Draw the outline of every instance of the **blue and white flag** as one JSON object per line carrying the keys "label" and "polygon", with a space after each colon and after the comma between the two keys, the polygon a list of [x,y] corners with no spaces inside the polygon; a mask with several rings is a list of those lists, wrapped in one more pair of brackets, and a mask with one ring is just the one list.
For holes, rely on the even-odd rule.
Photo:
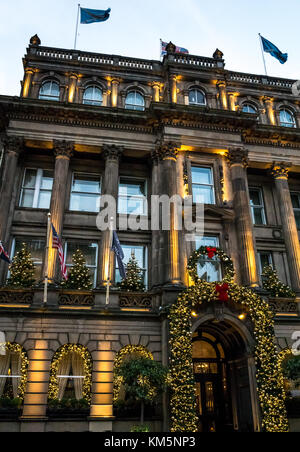
{"label": "blue and white flag", "polygon": [[125,279],[126,277],[126,272],[125,267],[123,261],[124,257],[124,253],[121,246],[118,236],[116,232],[117,231],[113,231],[112,248],[113,252],[114,251],[118,264],[120,275],[123,278],[121,279]]}
{"label": "blue and white flag", "polygon": [[260,35],[263,47],[263,50],[267,53],[268,53],[278,60],[281,64],[283,64],[287,61],[288,57],[288,55],[287,53],[283,53],[272,43],[268,40],[262,36]]}
{"label": "blue and white flag", "polygon": [[83,8],[81,6],[80,10],[81,14],[80,23],[83,24],[88,24],[96,22],[103,22],[109,19],[111,10],[110,8],[106,10],[99,10]]}

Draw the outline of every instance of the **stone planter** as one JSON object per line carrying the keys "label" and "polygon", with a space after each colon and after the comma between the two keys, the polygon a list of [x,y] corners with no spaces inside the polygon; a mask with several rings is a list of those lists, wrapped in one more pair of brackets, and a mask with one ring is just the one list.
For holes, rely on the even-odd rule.
{"label": "stone planter", "polygon": [[6,288],[0,288],[0,305],[18,305],[22,306],[23,305],[31,305],[33,301],[34,292],[33,289],[12,289],[8,288],[4,287]]}
{"label": "stone planter", "polygon": [[121,292],[119,295],[119,306],[122,308],[137,308],[152,309],[152,295],[146,292]]}
{"label": "stone planter", "polygon": [[90,413],[90,408],[84,409],[60,408],[48,408],[47,411],[47,417],[51,418],[68,419],[83,419],[88,417]]}
{"label": "stone planter", "polygon": [[287,298],[275,297],[271,298],[270,296],[269,300],[269,304],[275,315],[280,315],[280,313],[291,313],[298,314],[298,307],[297,302],[295,302],[294,298]]}
{"label": "stone planter", "polygon": [[88,291],[76,290],[66,289],[68,290],[61,290],[59,294],[58,304],[61,306],[68,306],[89,307],[94,306],[95,300],[95,296],[93,292],[92,291]]}

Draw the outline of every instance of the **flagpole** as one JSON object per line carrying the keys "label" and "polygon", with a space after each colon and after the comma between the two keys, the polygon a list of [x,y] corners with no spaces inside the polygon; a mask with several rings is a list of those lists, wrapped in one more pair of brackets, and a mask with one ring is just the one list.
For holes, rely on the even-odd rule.
{"label": "flagpole", "polygon": [[44,283],[44,291],[43,302],[45,306],[47,304],[47,300],[48,280],[48,267],[49,247],[50,238],[51,220],[51,213],[48,213],[47,220],[47,238],[46,249],[45,264]]}
{"label": "flagpole", "polygon": [[260,44],[262,53],[263,62],[265,71],[265,75],[268,75],[267,72],[266,64],[265,59],[263,47],[262,42],[261,35],[259,32],[258,36],[259,35]]}
{"label": "flagpole", "polygon": [[78,9],[76,22],[75,37],[74,44],[74,48],[76,51],[77,41],[78,32],[79,18],[80,8],[80,4],[78,4]]}
{"label": "flagpole", "polygon": [[110,218],[109,231],[109,242],[108,261],[108,272],[107,276],[106,295],[106,303],[104,304],[108,305],[109,304],[109,300],[110,282],[110,270],[111,252],[112,243],[113,233],[113,217]]}

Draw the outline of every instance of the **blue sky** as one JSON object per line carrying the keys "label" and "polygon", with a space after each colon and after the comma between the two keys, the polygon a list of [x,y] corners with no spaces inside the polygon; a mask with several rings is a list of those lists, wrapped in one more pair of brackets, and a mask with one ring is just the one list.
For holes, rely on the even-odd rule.
{"label": "blue sky", "polygon": [[[282,52],[288,52],[289,56],[288,62],[283,65],[266,53],[268,74],[274,76],[300,79],[299,36],[300,0],[289,0],[285,2],[281,0],[159,0],[82,0],[81,6],[89,8],[104,9],[112,7],[111,18],[106,22],[79,26],[78,48],[99,53],[116,54],[152,59],[159,59],[159,39],[171,40],[177,45],[188,48],[190,53],[210,57],[217,47],[223,51],[227,69],[260,74],[264,72],[258,36],[259,32],[279,47]],[[73,49],[78,0],[0,0],[0,94],[19,95],[20,89],[20,81],[23,75],[22,59],[30,37],[37,33],[42,41],[42,45]]]}

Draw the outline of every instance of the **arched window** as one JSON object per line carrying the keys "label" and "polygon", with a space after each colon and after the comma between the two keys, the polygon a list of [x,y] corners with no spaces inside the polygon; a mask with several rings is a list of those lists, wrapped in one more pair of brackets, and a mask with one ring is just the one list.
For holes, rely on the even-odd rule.
{"label": "arched window", "polygon": [[127,94],[125,102],[125,108],[127,109],[138,110],[143,111],[145,108],[145,104],[144,97],[137,91],[132,91]]}
{"label": "arched window", "polygon": [[0,356],[0,397],[8,398],[12,399],[16,398],[23,399],[24,395],[27,377],[28,359],[26,354],[22,347],[18,344],[5,343],[4,349]]}
{"label": "arched window", "polygon": [[256,108],[251,104],[247,103],[244,103],[242,107],[242,111],[246,113],[249,113],[256,114],[257,112]]}
{"label": "arched window", "polygon": [[49,399],[56,399],[61,400],[62,398],[82,400],[83,398],[90,402],[91,384],[92,360],[90,354],[86,348],[80,345],[72,344],[66,344],[57,351],[53,358],[51,366],[49,393]]}
{"label": "arched window", "polygon": [[296,124],[294,115],[290,111],[286,109],[282,109],[281,111],[280,109],[280,126],[287,127],[296,127]]}
{"label": "arched window", "polygon": [[59,101],[60,94],[59,85],[57,82],[51,80],[44,83],[41,87],[39,93],[39,99]]}
{"label": "arched window", "polygon": [[102,104],[103,98],[101,89],[94,85],[86,88],[84,92],[83,99],[83,104],[93,105],[97,106],[101,106]]}
{"label": "arched window", "polygon": [[206,105],[206,99],[205,95],[201,90],[197,89],[191,89],[189,92],[189,105]]}

